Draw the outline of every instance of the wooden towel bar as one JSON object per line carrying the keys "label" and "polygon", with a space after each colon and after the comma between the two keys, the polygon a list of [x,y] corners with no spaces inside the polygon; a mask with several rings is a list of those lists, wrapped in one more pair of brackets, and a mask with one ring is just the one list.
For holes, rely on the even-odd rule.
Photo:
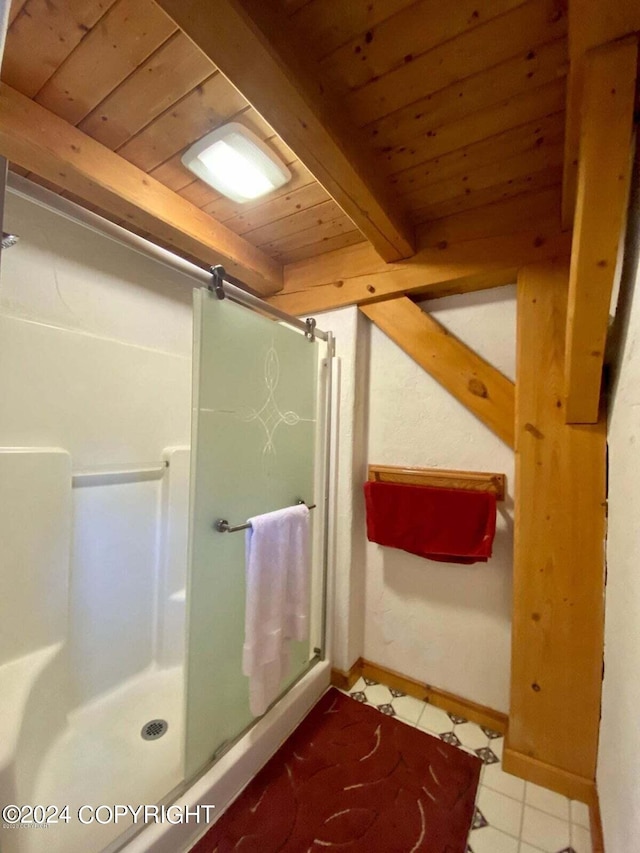
{"label": "wooden towel bar", "polygon": [[498,501],[503,501],[505,497],[506,485],[506,478],[505,474],[483,472],[387,466],[377,465],[368,465],[368,480],[374,481],[470,490],[494,492]]}

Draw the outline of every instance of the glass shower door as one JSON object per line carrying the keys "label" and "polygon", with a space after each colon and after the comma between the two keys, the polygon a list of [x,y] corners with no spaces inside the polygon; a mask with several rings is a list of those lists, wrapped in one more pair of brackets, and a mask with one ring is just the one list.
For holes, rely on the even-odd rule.
{"label": "glass shower door", "polygon": [[[323,518],[322,447],[325,437],[326,343],[308,340],[302,333],[204,290],[195,291],[194,320],[194,371],[190,573],[187,590],[188,602],[186,755],[186,778],[193,776],[254,720],[249,708],[248,678],[242,674],[245,602],[245,531],[226,533],[216,531],[215,522],[223,518],[231,525],[243,524],[250,517],[294,504],[298,500],[320,505],[310,516],[316,543]],[[315,553],[310,613],[313,637],[291,645],[290,669],[282,685],[282,691],[305,671],[314,655],[313,647],[320,644],[319,630],[322,595],[318,576],[323,570]]]}

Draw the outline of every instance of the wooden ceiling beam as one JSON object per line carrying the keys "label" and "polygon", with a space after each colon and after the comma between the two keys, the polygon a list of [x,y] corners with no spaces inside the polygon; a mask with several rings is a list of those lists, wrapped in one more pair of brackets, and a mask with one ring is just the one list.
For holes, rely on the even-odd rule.
{"label": "wooden ceiling beam", "polygon": [[0,84],[0,155],[38,175],[91,204],[153,235],[206,265],[223,264],[230,273],[244,281],[255,292],[266,297],[281,289],[283,281],[282,267],[263,252],[126,160],[5,84]]}
{"label": "wooden ceiling beam", "polygon": [[572,245],[567,320],[564,385],[566,423],[597,423],[599,416],[601,380],[611,301],[620,242],[623,235],[631,172],[631,154],[638,46],[634,37],[589,51],[585,61],[577,200]]}
{"label": "wooden ceiling beam", "polygon": [[383,302],[363,306],[359,309],[407,354],[509,446],[514,448],[515,414],[515,384],[462,342],[449,333],[445,328],[406,297],[400,297]]}
{"label": "wooden ceiling beam", "polygon": [[[420,249],[433,248],[443,249],[448,245],[513,233],[515,222],[518,230],[527,231],[543,227],[550,233],[560,233],[560,215],[559,192],[557,187],[512,198],[476,209],[464,211],[418,227],[417,240]],[[385,271],[390,267],[381,261],[366,242],[343,250],[327,253],[323,257],[305,260],[285,266],[285,282],[282,295],[323,284],[327,284],[359,275]]]}
{"label": "wooden ceiling beam", "polygon": [[298,49],[288,21],[273,4],[266,4],[261,0],[157,0],[160,6],[220,70],[273,128],[367,238],[385,261],[399,260],[414,255],[413,229],[382,179],[372,157],[366,154],[368,146],[345,114],[344,107],[334,99]]}
{"label": "wooden ceiling beam", "polygon": [[359,245],[331,253],[334,257],[314,257],[317,284],[312,285],[307,277],[307,285],[293,291],[288,287],[269,301],[291,314],[304,314],[357,304],[366,304],[407,294],[421,295],[425,298],[435,298],[447,295],[491,288],[514,282],[519,268],[530,263],[556,257],[569,257],[570,237],[559,232],[558,226],[546,224],[531,230],[506,235],[492,236],[450,243],[444,240],[435,245],[428,245],[407,262],[383,265],[367,248]]}
{"label": "wooden ceiling beam", "polygon": [[600,0],[569,0],[569,55],[570,63],[567,86],[566,121],[562,213],[562,221],[564,229],[570,229],[573,223],[576,203],[582,103],[585,74],[586,55],[589,50],[640,31],[640,4],[635,0],[613,0],[607,3]]}

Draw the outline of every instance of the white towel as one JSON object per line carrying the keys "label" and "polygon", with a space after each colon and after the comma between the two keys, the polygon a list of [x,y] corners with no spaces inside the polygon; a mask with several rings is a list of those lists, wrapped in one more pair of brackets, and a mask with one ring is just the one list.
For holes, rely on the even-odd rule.
{"label": "white towel", "polygon": [[251,525],[246,534],[246,589],[245,640],[243,652],[243,673],[250,678],[250,708],[254,716],[260,716],[279,694],[281,681],[287,672],[289,663],[289,639],[302,640],[307,636],[308,622],[310,561],[309,548],[309,511],[307,505],[297,505],[249,519]]}

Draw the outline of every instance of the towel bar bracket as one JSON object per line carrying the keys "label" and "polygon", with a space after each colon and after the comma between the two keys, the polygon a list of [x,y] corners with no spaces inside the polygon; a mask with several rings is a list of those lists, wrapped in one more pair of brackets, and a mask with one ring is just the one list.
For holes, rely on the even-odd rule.
{"label": "towel bar bracket", "polygon": [[231,533],[239,531],[245,529],[247,529],[251,526],[249,522],[239,525],[234,526],[230,525],[226,519],[218,519],[214,524],[214,528],[219,532],[227,533]]}

